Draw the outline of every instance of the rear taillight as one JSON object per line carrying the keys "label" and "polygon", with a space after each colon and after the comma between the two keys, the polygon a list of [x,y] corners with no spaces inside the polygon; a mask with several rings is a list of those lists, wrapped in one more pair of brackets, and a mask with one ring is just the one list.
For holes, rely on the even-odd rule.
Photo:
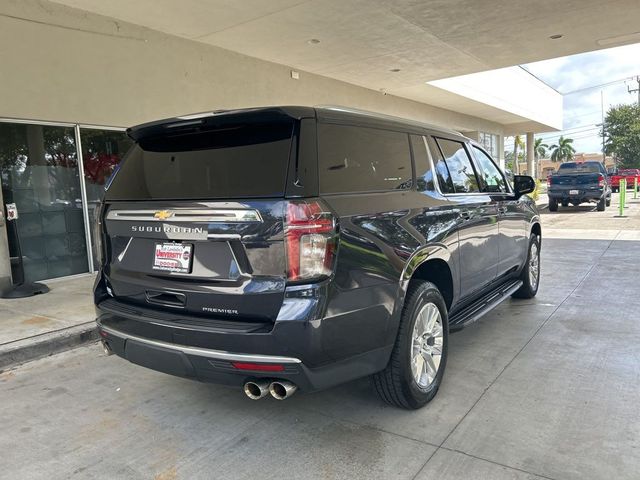
{"label": "rear taillight", "polygon": [[318,200],[309,201],[301,200],[287,202],[285,232],[287,255],[287,276],[289,281],[300,281],[313,280],[328,276],[332,273],[336,249],[337,236],[336,221],[332,213]]}
{"label": "rear taillight", "polygon": [[551,176],[547,176],[547,186],[550,186],[552,183],[552,178]]}
{"label": "rear taillight", "polygon": [[599,187],[604,187],[605,185],[605,179],[603,175],[599,175],[598,182]]}

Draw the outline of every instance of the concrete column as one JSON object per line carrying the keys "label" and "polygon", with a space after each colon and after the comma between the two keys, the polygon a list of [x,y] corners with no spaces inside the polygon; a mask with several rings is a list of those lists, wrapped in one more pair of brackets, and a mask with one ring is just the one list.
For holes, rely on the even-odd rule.
{"label": "concrete column", "polygon": [[12,285],[12,279],[7,232],[6,225],[6,211],[1,188],[0,189],[0,292],[3,292],[9,289]]}
{"label": "concrete column", "polygon": [[531,132],[527,132],[526,137],[526,145],[527,153],[526,151],[527,169],[527,175],[535,177],[535,160],[534,153],[535,155],[534,148],[534,134]]}

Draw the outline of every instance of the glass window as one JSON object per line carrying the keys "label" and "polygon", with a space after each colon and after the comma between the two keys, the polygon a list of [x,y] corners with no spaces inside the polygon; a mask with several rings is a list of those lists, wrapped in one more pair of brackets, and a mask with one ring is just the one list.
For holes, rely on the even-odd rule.
{"label": "glass window", "polygon": [[271,197],[284,196],[293,126],[292,121],[268,123],[228,125],[222,128],[180,135],[144,138],[127,155],[107,190],[106,197],[111,200],[188,199]]}
{"label": "glass window", "polygon": [[[83,157],[83,163],[89,219],[90,225],[95,225],[95,211],[104,194],[104,188],[105,184],[115,170],[125,154],[133,145],[133,141],[122,131],[81,128],[80,135]],[[94,228],[90,228],[93,249],[94,267],[98,265],[95,249],[96,245]]]}
{"label": "glass window", "polygon": [[507,192],[506,182],[502,173],[487,154],[482,150],[474,146],[475,155],[479,169],[478,173],[482,179],[484,184],[484,190],[488,192]]}
{"label": "glass window", "polygon": [[378,129],[361,127],[327,124],[320,124],[318,130],[320,189],[322,193],[377,191],[411,188],[412,174],[408,135],[404,133]]}
{"label": "glass window", "polygon": [[462,142],[439,138],[436,140],[439,146],[451,179],[454,193],[466,193],[479,192],[478,182],[469,156]]}
{"label": "glass window", "polygon": [[416,182],[417,190],[421,192],[431,192],[435,191],[433,175],[425,143],[424,137],[416,135],[410,135],[410,138],[415,166],[416,170]]}
{"label": "glass window", "polygon": [[[19,219],[7,223],[10,254],[14,256],[23,255],[24,281],[34,281],[88,272],[88,264],[74,128],[29,124],[0,123],[0,173],[4,203],[16,203]],[[22,280],[21,271],[18,265],[12,265],[14,281]]]}
{"label": "glass window", "polygon": [[483,132],[479,132],[478,137],[479,142],[489,154],[491,156],[495,158],[498,154],[498,135]]}

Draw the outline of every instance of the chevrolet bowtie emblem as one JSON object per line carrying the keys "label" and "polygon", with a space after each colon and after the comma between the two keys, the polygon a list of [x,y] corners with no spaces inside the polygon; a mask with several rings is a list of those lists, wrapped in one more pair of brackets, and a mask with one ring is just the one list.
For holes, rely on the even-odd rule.
{"label": "chevrolet bowtie emblem", "polygon": [[159,210],[161,211],[156,211],[154,214],[154,218],[161,220],[165,220],[173,216],[175,214],[174,213],[168,210]]}

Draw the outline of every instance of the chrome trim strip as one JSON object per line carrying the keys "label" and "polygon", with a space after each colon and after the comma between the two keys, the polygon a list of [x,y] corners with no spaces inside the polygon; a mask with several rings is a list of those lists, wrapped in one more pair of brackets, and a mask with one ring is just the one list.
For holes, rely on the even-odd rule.
{"label": "chrome trim strip", "polygon": [[302,364],[301,360],[293,357],[285,357],[268,355],[232,353],[230,352],[179,345],[161,341],[148,339],[129,334],[115,330],[109,327],[106,327],[98,323],[99,329],[113,336],[126,340],[132,340],[149,345],[165,348],[181,352],[187,354],[196,355],[214,359],[231,361],[268,363],[293,364]]}
{"label": "chrome trim strip", "polygon": [[207,237],[208,239],[225,240],[240,240],[242,235],[238,234],[208,234]]}
{"label": "chrome trim strip", "polygon": [[259,211],[252,209],[165,209],[171,214],[169,217],[161,219],[155,217],[156,212],[164,211],[160,209],[156,210],[110,210],[106,216],[107,220],[148,221],[159,221],[171,223],[176,222],[186,222],[195,223],[202,222],[210,223],[214,222],[221,223],[262,223],[263,221]]}

